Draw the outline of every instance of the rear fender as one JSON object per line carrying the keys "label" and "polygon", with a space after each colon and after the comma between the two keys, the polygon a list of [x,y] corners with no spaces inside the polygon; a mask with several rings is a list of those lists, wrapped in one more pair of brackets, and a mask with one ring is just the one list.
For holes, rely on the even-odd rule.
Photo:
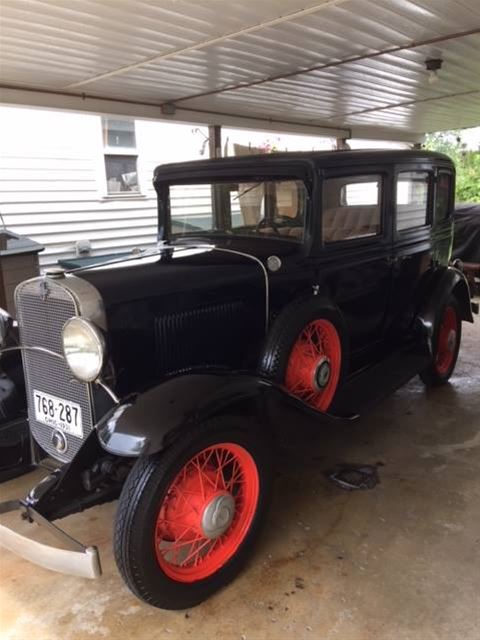
{"label": "rear fender", "polygon": [[[190,373],[172,378],[136,397],[133,402],[121,404],[105,417],[97,427],[100,444],[109,453],[122,456],[136,456],[153,454],[166,448],[187,428],[197,427],[207,420],[218,415],[233,415],[245,417],[252,428],[270,429],[271,413],[283,400],[295,404],[302,410],[310,412],[305,405],[285,392],[280,386],[268,380],[250,373],[210,372],[206,373]],[[314,412],[317,417],[325,421],[336,421],[342,418]]]}
{"label": "rear fender", "polygon": [[457,269],[452,267],[448,267],[441,271],[433,283],[431,283],[431,292],[427,299],[422,305],[417,315],[417,321],[422,329],[422,332],[427,341],[429,351],[432,352],[432,343],[435,321],[442,308],[452,293],[457,298],[462,320],[473,323],[473,318],[469,285],[463,273]]}

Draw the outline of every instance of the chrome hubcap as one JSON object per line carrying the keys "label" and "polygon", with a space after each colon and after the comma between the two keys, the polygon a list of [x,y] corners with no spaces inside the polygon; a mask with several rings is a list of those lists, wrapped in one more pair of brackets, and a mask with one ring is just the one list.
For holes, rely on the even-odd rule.
{"label": "chrome hubcap", "polygon": [[327,358],[323,358],[319,363],[315,371],[314,378],[314,386],[319,390],[320,390],[327,386],[330,379],[331,373],[331,367],[329,362]]}
{"label": "chrome hubcap", "polygon": [[202,517],[201,525],[203,534],[208,538],[213,539],[218,537],[225,533],[232,523],[235,511],[235,499],[229,494],[222,494],[214,497],[205,508]]}

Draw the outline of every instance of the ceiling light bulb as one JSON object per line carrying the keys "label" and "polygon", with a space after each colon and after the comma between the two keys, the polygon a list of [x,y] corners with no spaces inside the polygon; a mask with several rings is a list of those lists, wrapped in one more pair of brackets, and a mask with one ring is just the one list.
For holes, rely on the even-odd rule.
{"label": "ceiling light bulb", "polygon": [[428,83],[432,85],[433,84],[437,83],[439,79],[438,75],[438,71],[442,68],[443,60],[439,58],[432,58],[425,60],[425,67],[428,73]]}

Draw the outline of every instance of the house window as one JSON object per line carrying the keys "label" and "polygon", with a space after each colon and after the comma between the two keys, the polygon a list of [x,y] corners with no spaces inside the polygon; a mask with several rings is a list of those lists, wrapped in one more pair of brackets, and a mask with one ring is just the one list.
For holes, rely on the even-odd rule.
{"label": "house window", "polygon": [[138,155],[136,147],[135,124],[133,120],[116,119],[108,117],[102,117],[102,124],[104,157],[108,195],[118,195],[124,193],[139,193],[137,163]]}

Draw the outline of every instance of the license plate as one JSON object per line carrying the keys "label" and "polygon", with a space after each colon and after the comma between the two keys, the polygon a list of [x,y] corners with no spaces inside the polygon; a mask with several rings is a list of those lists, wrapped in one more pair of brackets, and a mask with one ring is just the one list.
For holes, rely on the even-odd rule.
{"label": "license plate", "polygon": [[84,437],[83,434],[81,408],[79,404],[42,392],[34,390],[33,394],[35,417],[36,420],[51,427],[65,432],[80,438]]}

